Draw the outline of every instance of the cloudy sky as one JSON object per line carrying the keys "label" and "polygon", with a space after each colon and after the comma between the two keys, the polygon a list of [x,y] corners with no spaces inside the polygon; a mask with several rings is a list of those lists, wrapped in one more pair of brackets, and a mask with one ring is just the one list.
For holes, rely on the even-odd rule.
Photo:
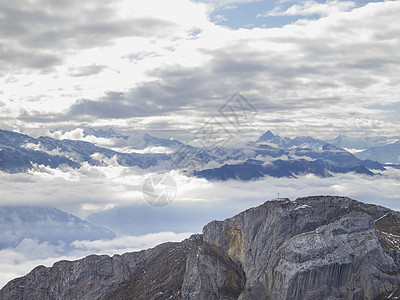
{"label": "cloudy sky", "polygon": [[[149,132],[159,137],[188,139],[211,117],[220,117],[219,110],[232,95],[238,92],[258,111],[254,119],[240,127],[240,135],[253,140],[269,129],[283,136],[309,135],[328,140],[339,134],[371,136],[399,136],[400,110],[400,1],[320,1],[288,0],[266,1],[242,0],[113,0],[0,0],[0,128],[29,134],[78,139],[83,139],[83,127],[110,128],[134,136]],[[97,167],[85,165],[78,169],[41,167],[24,174],[0,174],[0,193],[2,204],[18,204],[51,205],[84,218],[93,212],[131,205],[159,227],[152,232],[175,231],[141,236],[119,236],[116,240],[100,243],[76,242],[82,251],[70,253],[65,258],[73,258],[94,252],[108,254],[153,246],[161,241],[181,239],[190,232],[197,232],[211,218],[221,219],[280,195],[291,199],[314,194],[329,194],[342,195],[400,210],[400,175],[394,170],[389,170],[380,176],[373,177],[348,174],[327,178],[308,176],[296,179],[280,179],[268,178],[255,182],[213,183],[171,172],[178,185],[178,195],[170,207],[170,213],[160,220],[160,211],[149,206],[143,199],[141,191],[145,171],[121,166]],[[50,264],[61,257],[58,248],[26,239],[18,248],[0,250],[0,286],[13,277],[24,274],[37,264]],[[163,231],[163,224],[180,220],[192,226],[176,225]]]}
{"label": "cloudy sky", "polygon": [[36,135],[46,135],[52,130],[66,130],[90,126],[108,126],[133,132],[155,130],[169,137],[183,130],[187,132],[196,128],[209,116],[217,113],[218,109],[234,92],[240,92],[258,111],[257,119],[244,130],[255,136],[269,129],[283,135],[310,134],[323,139],[340,133],[378,135],[396,135],[398,131],[400,107],[399,91],[400,41],[400,1],[294,1],[212,0],[198,1],[180,0],[116,1],[34,0],[0,0],[0,127]]}

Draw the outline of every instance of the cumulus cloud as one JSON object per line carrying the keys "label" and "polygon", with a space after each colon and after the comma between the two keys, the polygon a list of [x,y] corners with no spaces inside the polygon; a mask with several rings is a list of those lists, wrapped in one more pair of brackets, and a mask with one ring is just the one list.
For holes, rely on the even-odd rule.
{"label": "cumulus cloud", "polygon": [[56,131],[49,134],[49,136],[50,136],[56,139],[63,139],[80,140],[84,138],[84,130],[80,128],[76,128],[76,129],[62,133],[62,131]]}
{"label": "cumulus cloud", "polygon": [[118,138],[107,138],[97,137],[93,135],[86,135],[83,128],[75,128],[75,129],[68,131],[62,132],[64,131],[60,130],[50,132],[46,132],[46,135],[56,139],[60,139],[61,140],[65,139],[74,140],[79,140],[89,142],[99,146],[111,146],[115,144],[117,142]]}

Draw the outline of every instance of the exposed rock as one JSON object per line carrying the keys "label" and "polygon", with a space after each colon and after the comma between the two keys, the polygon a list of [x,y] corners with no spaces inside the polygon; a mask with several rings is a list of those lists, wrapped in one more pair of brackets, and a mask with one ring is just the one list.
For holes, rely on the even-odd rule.
{"label": "exposed rock", "polygon": [[163,295],[160,299],[179,296],[186,265],[187,256],[190,251],[196,251],[202,240],[201,236],[195,236],[180,243],[168,243],[162,244],[152,249],[110,257],[93,255],[77,261],[61,261],[56,263],[50,268],[40,266],[31,271],[27,276],[15,279],[6,285],[0,292],[0,299],[58,299],[62,300],[75,299],[83,300],[104,299],[156,299]]}
{"label": "exposed rock", "polygon": [[38,267],[27,275],[9,282],[0,292],[0,299],[182,299],[339,299],[392,299],[400,294],[400,213],[379,206],[365,204],[345,197],[315,196],[295,200],[281,199],[269,201],[258,207],[252,208],[224,221],[214,221],[205,226],[202,235],[195,235],[180,243],[166,243],[149,250],[110,257],[106,256],[90,256],[78,261],[56,263],[52,268]]}

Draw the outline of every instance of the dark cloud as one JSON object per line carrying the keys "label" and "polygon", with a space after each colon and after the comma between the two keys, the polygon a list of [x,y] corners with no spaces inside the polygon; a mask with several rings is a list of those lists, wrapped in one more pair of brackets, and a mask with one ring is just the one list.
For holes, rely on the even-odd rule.
{"label": "dark cloud", "polygon": [[129,118],[143,116],[158,115],[181,110],[190,106],[197,107],[201,107],[210,98],[214,91],[215,86],[210,83],[210,77],[207,76],[207,72],[202,68],[169,67],[155,70],[151,74],[161,79],[143,83],[125,93],[113,91],[108,93],[100,99],[88,100],[81,100],[72,106],[68,114],[72,118],[87,115],[98,118]]}
{"label": "dark cloud", "polygon": [[44,70],[58,64],[62,63],[62,57],[54,53],[47,53],[44,51],[30,51],[14,49],[4,44],[0,44],[0,72],[3,70],[13,71],[17,72],[23,68],[27,68],[34,69]]}
{"label": "dark cloud", "polygon": [[207,53],[212,54],[213,59],[211,63],[213,68],[214,72],[223,76],[243,76],[247,74],[257,74],[267,72],[272,60],[275,58],[271,57],[267,57],[259,51],[252,49],[251,51],[243,49],[238,49],[236,46],[234,51],[227,49],[222,49]]}
{"label": "dark cloud", "polygon": [[136,117],[140,115],[139,107],[133,103],[134,104],[129,104],[125,103],[126,99],[123,94],[119,97],[115,97],[115,95],[120,93],[109,93],[101,101],[83,100],[78,101],[75,105],[72,106],[69,112],[69,116],[72,118],[83,117],[88,116],[94,118],[103,118],[107,119],[114,118],[120,118],[120,119]]}
{"label": "dark cloud", "polygon": [[89,66],[86,66],[77,68],[73,70],[72,69],[71,75],[72,77],[76,77],[89,76],[98,74],[103,70],[107,67],[106,66],[98,65],[93,65]]}
{"label": "dark cloud", "polygon": [[22,108],[19,112],[18,119],[29,124],[30,123],[43,123],[47,125],[49,123],[56,123],[60,122],[69,121],[70,119],[65,114],[59,113],[44,113],[36,110],[32,110],[28,111]]}
{"label": "dark cloud", "polygon": [[[187,109],[194,109],[199,112],[217,113],[220,106],[233,94],[238,91],[250,97],[252,104],[262,111],[274,112],[279,111],[287,111],[333,105],[340,101],[340,96],[325,96],[303,97],[300,102],[296,95],[296,89],[319,90],[336,88],[339,84],[326,79],[323,68],[312,63],[303,62],[297,63],[289,57],[279,54],[250,50],[244,51],[244,47],[237,47],[233,50],[224,48],[206,52],[212,57],[207,63],[200,67],[186,67],[178,65],[168,65],[150,70],[146,73],[157,80],[143,83],[127,92],[122,93],[117,91],[109,92],[102,98],[82,100],[73,105],[68,113],[69,117],[78,119],[84,116],[90,116],[94,118],[130,118],[140,116],[160,115]],[[298,80],[306,76],[311,76],[316,79],[305,84]],[[257,93],[249,93],[253,90]]]}
{"label": "dark cloud", "polygon": [[72,50],[90,48],[98,46],[103,46],[108,44],[117,38],[132,36],[147,37],[157,37],[167,33],[169,29],[174,27],[173,23],[161,20],[149,18],[144,18],[129,20],[101,20],[95,21],[89,16],[81,16],[86,20],[91,20],[90,23],[80,22],[77,24],[71,22],[70,26],[65,26],[57,30],[51,29],[41,32],[34,33],[28,37],[24,38],[22,41],[23,46],[33,48],[41,48],[60,49],[67,48]]}

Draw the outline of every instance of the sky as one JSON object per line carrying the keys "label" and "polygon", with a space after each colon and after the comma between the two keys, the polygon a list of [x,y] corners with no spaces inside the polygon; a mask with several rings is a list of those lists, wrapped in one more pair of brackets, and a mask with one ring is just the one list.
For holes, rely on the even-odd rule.
{"label": "sky", "polygon": [[[280,0],[276,1],[232,0],[111,0],[0,0],[0,128],[37,136],[46,135],[58,138],[83,139],[105,146],[114,146],[115,140],[88,138],[83,135],[83,128],[111,128],[131,135],[131,147],[145,133],[188,141],[212,117],[218,118],[225,103],[239,92],[257,113],[235,133],[237,139],[255,140],[269,129],[281,136],[307,135],[328,140],[340,134],[359,136],[399,136],[400,108],[400,1],[324,1]],[[17,248],[0,250],[0,286],[16,276],[24,274],[38,264],[50,265],[61,258],[76,258],[93,252],[111,254],[150,247],[167,240],[179,240],[193,232],[199,232],[210,218],[222,219],[280,195],[292,199],[309,195],[343,195],[399,210],[400,173],[392,168],[377,177],[347,174],[324,179],[309,175],[294,179],[269,178],[249,183],[237,182],[217,183],[186,176],[176,171],[169,172],[178,185],[178,195],[169,208],[177,212],[159,220],[160,210],[149,211],[149,205],[143,200],[141,188],[147,171],[111,164],[106,167],[84,165],[77,169],[40,167],[27,173],[15,174],[0,173],[0,195],[2,203],[18,205],[50,205],[84,218],[95,212],[130,206],[148,216],[158,229],[143,235],[123,235],[112,241],[93,242],[77,241],[80,250],[66,254],[53,245],[41,244],[34,240],[25,240]],[[166,219],[178,221],[183,210],[194,225],[171,231],[162,227]]]}
{"label": "sky", "polygon": [[293,1],[289,0],[269,1],[235,0],[211,1],[168,0],[130,1],[82,1],[46,0],[13,1],[1,0],[0,6],[0,127],[34,135],[50,135],[52,131],[91,127],[112,127],[121,131],[140,132],[157,131],[164,137],[181,136],[198,128],[207,117],[217,115],[219,109],[234,93],[239,92],[258,110],[257,118],[242,131],[254,138],[269,129],[283,136],[308,135],[328,139],[340,134],[361,135],[397,135],[399,122],[399,38],[400,24],[398,20],[400,1]]}

